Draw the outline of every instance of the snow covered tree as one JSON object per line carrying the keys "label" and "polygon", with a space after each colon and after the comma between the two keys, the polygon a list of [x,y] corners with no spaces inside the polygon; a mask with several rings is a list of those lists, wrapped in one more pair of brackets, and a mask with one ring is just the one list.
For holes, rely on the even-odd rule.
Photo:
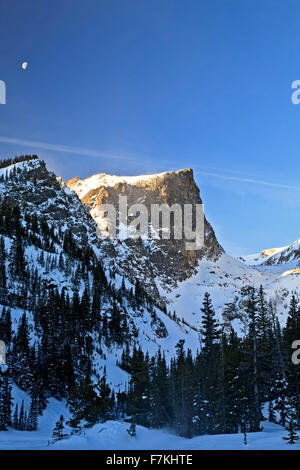
{"label": "snow covered tree", "polygon": [[13,416],[13,428],[17,430],[19,429],[19,418],[18,403],[16,403]]}
{"label": "snow covered tree", "polygon": [[38,422],[38,407],[37,398],[38,397],[34,396],[31,401],[31,403],[27,421],[26,430],[31,431],[35,431],[37,430]]}
{"label": "snow covered tree", "polygon": [[50,442],[50,443],[54,443],[67,437],[68,437],[68,433],[67,435],[64,431],[65,430],[64,417],[65,416],[61,415],[54,428],[52,432],[52,438]]}
{"label": "snow covered tree", "polygon": [[203,352],[205,356],[209,356],[215,352],[215,345],[220,336],[218,328],[219,326],[217,322],[215,317],[215,313],[212,305],[210,296],[208,292],[204,293],[203,305],[201,309],[203,314],[202,317],[202,334]]}
{"label": "snow covered tree", "polygon": [[7,308],[3,307],[2,314],[0,318],[0,339],[4,341],[6,345],[9,345],[11,341],[12,337],[12,324],[11,313],[10,309],[5,309]]}
{"label": "snow covered tree", "polygon": [[273,402],[271,400],[268,405],[268,421],[275,423],[276,423],[276,418],[274,410]]}
{"label": "snow covered tree", "polygon": [[132,418],[130,426],[127,430],[127,432],[131,438],[135,438],[136,436],[136,425],[135,420],[136,419]]}
{"label": "snow covered tree", "polygon": [[11,246],[9,257],[9,264],[10,272],[13,278],[19,278],[25,275],[26,260],[25,259],[25,252],[22,239],[18,233],[15,237]]}
{"label": "snow covered tree", "polygon": [[275,400],[275,405],[274,409],[279,412],[279,424],[285,427],[286,426],[287,410],[287,389],[288,385],[286,380],[282,377],[279,374],[275,380],[274,391],[276,397]]}
{"label": "snow covered tree", "polygon": [[215,312],[212,305],[210,296],[208,292],[204,293],[203,305],[201,309],[202,313],[202,320],[201,337],[202,343],[201,358],[199,358],[199,364],[201,364],[201,377],[202,401],[205,410],[206,432],[212,434],[216,432],[218,426],[218,420],[217,416],[220,411],[220,384],[220,334],[219,325],[216,319]]}
{"label": "snow covered tree", "polygon": [[[6,430],[12,425],[11,410],[12,405],[11,388],[9,376],[7,371],[2,371],[0,365],[0,430]],[[6,366],[1,366],[4,367]]]}
{"label": "snow covered tree", "polygon": [[252,394],[251,406],[250,421],[250,431],[260,431],[261,409],[259,386],[259,369],[258,367],[259,363],[258,340],[257,313],[257,301],[254,287],[248,287],[248,294],[246,304],[246,312],[249,323],[249,329],[248,338],[249,348],[248,352],[251,359],[250,370],[251,370]]}
{"label": "snow covered tree", "polygon": [[25,412],[24,407],[24,400],[22,400],[22,402],[19,415],[18,424],[18,428],[20,431],[24,431],[26,428]]}
{"label": "snow covered tree", "polygon": [[129,414],[135,416],[137,423],[145,426],[149,424],[149,414],[150,410],[149,393],[150,384],[149,379],[149,364],[141,348],[138,349],[134,348],[130,367],[131,379],[129,385],[130,385],[129,394]]}
{"label": "snow covered tree", "polygon": [[6,261],[6,252],[5,247],[4,238],[2,235],[0,238],[0,301],[4,302],[5,301],[6,287],[7,280],[6,267],[5,263]]}
{"label": "snow covered tree", "polygon": [[288,401],[287,412],[287,426],[286,428],[288,432],[288,436],[287,437],[283,437],[284,440],[287,440],[288,444],[295,444],[298,439],[299,441],[299,437],[296,432],[297,424],[297,414],[295,408],[295,402],[291,397]]}
{"label": "snow covered tree", "polygon": [[31,366],[31,358],[29,342],[29,337],[28,322],[25,312],[22,316],[20,324],[18,328],[17,333],[14,339],[12,355],[12,375],[18,386],[24,390],[29,390],[32,385],[33,377]]}

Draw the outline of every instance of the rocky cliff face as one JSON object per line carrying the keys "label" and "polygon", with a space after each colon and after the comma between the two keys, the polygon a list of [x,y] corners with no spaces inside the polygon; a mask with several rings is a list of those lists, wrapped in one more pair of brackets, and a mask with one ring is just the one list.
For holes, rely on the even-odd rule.
{"label": "rocky cliff face", "polygon": [[66,188],[60,180],[54,173],[48,171],[44,162],[37,158],[29,161],[19,163],[0,170],[0,175],[4,178],[14,173],[14,178],[8,178],[6,182],[0,186],[0,196],[6,200],[13,207],[17,205],[21,211],[26,211],[46,217],[49,224],[53,224],[56,229],[61,229],[63,234],[69,228],[73,235],[83,244],[99,246],[99,241],[95,233],[96,227],[87,210],[73,192]]}
{"label": "rocky cliff face", "polygon": [[[216,261],[224,251],[219,244],[211,226],[205,218],[205,247],[199,250],[186,250],[185,240],[178,240],[173,237],[173,222],[171,218],[171,237],[167,240],[161,238],[157,240],[142,239],[108,240],[104,241],[102,245],[104,251],[110,259],[110,267],[120,274],[133,279],[137,277],[143,280],[153,291],[157,291],[155,284],[156,279],[160,280],[164,288],[170,289],[176,286],[177,282],[190,277],[194,272],[199,260],[205,258]],[[170,207],[174,204],[179,204],[183,210],[184,204],[192,204],[193,207],[202,203],[197,185],[196,186],[191,168],[177,171],[134,177],[121,177],[104,174],[95,175],[86,179],[73,178],[66,183],[69,188],[76,192],[82,202],[89,210],[101,231],[105,233],[105,225],[101,211],[102,204],[112,204],[118,209],[119,195],[127,197],[128,207],[134,204],[142,203],[148,210],[150,215],[152,204],[164,204]]]}

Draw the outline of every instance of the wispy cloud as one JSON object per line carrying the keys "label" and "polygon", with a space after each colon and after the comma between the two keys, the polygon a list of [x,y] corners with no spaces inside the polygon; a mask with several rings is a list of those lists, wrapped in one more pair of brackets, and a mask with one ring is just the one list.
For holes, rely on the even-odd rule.
{"label": "wispy cloud", "polygon": [[95,150],[83,148],[69,146],[60,144],[52,144],[43,142],[26,140],[6,137],[0,136],[0,142],[9,144],[18,145],[25,147],[32,147],[35,149],[42,149],[51,151],[58,152],[73,154],[84,156],[97,157],[113,159],[129,160],[133,157],[123,155],[107,153],[102,151]]}
{"label": "wispy cloud", "polygon": [[284,189],[296,191],[300,191],[300,187],[277,183],[274,183],[266,181],[249,178],[245,178],[237,176],[224,175],[215,173],[200,171],[195,171],[195,174],[198,175],[208,176],[216,178],[234,181],[251,184],[261,185],[264,186],[280,189]]}
{"label": "wispy cloud", "polygon": [[[83,148],[60,144],[53,144],[44,142],[27,140],[2,136],[0,136],[0,142],[3,143],[26,147],[30,147],[34,149],[41,149],[56,152],[66,153],[76,155],[102,158],[126,161],[135,161],[140,164],[145,162],[144,158],[141,160],[138,156],[115,154],[92,149]],[[204,176],[233,181],[242,183],[259,185],[274,188],[296,191],[300,191],[300,186],[295,186],[284,184],[249,178],[204,171],[195,169],[194,173],[195,175]],[[168,164],[165,161],[165,166]]]}

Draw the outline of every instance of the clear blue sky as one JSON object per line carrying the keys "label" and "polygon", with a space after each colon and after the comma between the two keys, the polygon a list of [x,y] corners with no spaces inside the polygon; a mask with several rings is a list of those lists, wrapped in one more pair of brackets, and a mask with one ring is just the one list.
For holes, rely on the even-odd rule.
{"label": "clear blue sky", "polygon": [[[98,172],[107,172],[130,175],[193,167],[204,202],[207,215],[225,249],[234,254],[255,252],[265,248],[287,244],[300,237],[300,107],[291,104],[291,82],[300,78],[300,2],[296,0],[29,0],[0,0],[0,78],[7,84],[7,105],[0,105],[0,158],[22,153],[37,153],[46,160],[48,166],[66,179],[77,175],[83,177]],[[21,68],[22,61],[29,61],[27,71]]]}

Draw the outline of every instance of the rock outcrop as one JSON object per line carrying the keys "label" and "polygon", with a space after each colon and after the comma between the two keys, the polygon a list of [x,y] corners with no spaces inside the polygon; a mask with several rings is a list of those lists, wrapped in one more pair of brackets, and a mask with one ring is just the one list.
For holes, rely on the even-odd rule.
{"label": "rock outcrop", "polygon": [[[155,281],[159,278],[164,288],[174,288],[178,281],[183,281],[194,273],[199,261],[204,257],[216,261],[224,251],[219,244],[211,226],[205,218],[205,243],[204,248],[197,250],[186,250],[185,240],[175,239],[173,235],[173,222],[171,218],[171,235],[170,239],[149,240],[140,238],[136,239],[128,238],[124,240],[107,240],[103,242],[103,248],[110,259],[110,267],[120,274],[132,278],[143,279],[145,284],[155,291]],[[199,191],[193,177],[193,172],[190,168],[177,171],[158,174],[133,177],[121,177],[104,174],[95,175],[86,179],[73,178],[66,183],[69,188],[75,191],[94,219],[97,223],[100,230],[105,231],[101,206],[108,203],[118,208],[120,194],[127,197],[128,206],[141,203],[146,206],[150,215],[152,204],[164,204],[170,207],[174,204],[179,204],[183,210],[184,204],[192,204],[193,208],[197,204],[202,204]]]}

